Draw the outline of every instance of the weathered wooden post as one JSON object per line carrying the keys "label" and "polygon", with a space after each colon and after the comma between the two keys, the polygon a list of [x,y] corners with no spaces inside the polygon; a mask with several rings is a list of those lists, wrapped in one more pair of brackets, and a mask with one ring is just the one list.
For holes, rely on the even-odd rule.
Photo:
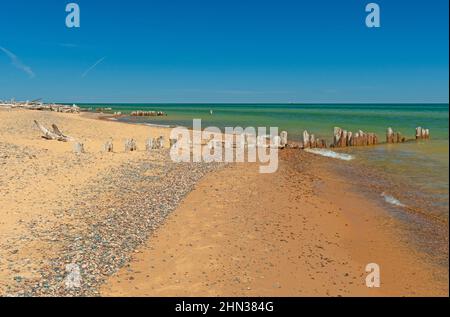
{"label": "weathered wooden post", "polygon": [[429,139],[430,135],[430,133],[429,129],[426,129],[421,127],[417,127],[416,130],[416,139]]}
{"label": "weathered wooden post", "polygon": [[282,147],[281,138],[280,136],[273,136],[271,139],[272,143],[271,141],[270,147],[274,149],[276,149]]}
{"label": "weathered wooden post", "polygon": [[333,138],[333,145],[334,147],[338,147],[340,146],[340,142],[342,135],[342,129],[338,127],[334,127]]}
{"label": "weathered wooden post", "polygon": [[125,152],[127,152],[136,151],[137,149],[136,143],[134,139],[130,138],[132,139],[126,139],[125,142]]}
{"label": "weathered wooden post", "polygon": [[113,152],[113,143],[112,139],[108,140],[103,146],[103,151],[106,152]]}
{"label": "weathered wooden post", "polygon": [[286,131],[282,131],[280,134],[281,142],[281,147],[283,147],[283,148],[287,146],[288,142],[288,133]]}
{"label": "weathered wooden post", "polygon": [[158,143],[157,138],[152,138],[154,139],[150,139],[149,138],[148,143],[150,147],[150,149],[157,149],[158,144],[156,143]]}
{"label": "weathered wooden post", "polygon": [[310,138],[309,134],[307,130],[304,130],[303,135],[303,148],[309,148],[310,146]]}
{"label": "weathered wooden post", "polygon": [[350,130],[347,134],[347,146],[352,146],[353,138],[353,134]]}
{"label": "weathered wooden post", "polygon": [[73,149],[76,154],[80,154],[85,153],[84,146],[84,144],[79,142],[75,142],[73,148]]}
{"label": "weathered wooden post", "polygon": [[170,144],[170,148],[175,147],[176,147],[177,141],[179,140],[175,139],[169,139]]}
{"label": "weathered wooden post", "polygon": [[164,137],[162,136],[161,135],[158,139],[157,144],[158,142],[158,148],[162,149],[163,147],[164,149]]}
{"label": "weathered wooden post", "polygon": [[311,148],[315,148],[316,144],[315,143],[316,139],[315,141],[315,136],[314,134],[310,134],[309,142],[307,143],[309,143],[309,147]]}
{"label": "weathered wooden post", "polygon": [[387,130],[386,137],[386,142],[389,143],[402,143],[406,141],[406,138],[401,136],[401,133],[393,131],[393,129],[389,127]]}
{"label": "weathered wooden post", "polygon": [[396,135],[396,141],[397,143],[401,143],[405,141],[405,138],[401,136],[401,133],[397,132]]}
{"label": "weathered wooden post", "polygon": [[150,152],[154,147],[153,143],[153,139],[151,138],[150,138],[146,140],[145,144],[145,148],[147,152]]}
{"label": "weathered wooden post", "polygon": [[388,127],[386,134],[386,143],[394,143],[394,132],[392,128],[390,127]]}
{"label": "weathered wooden post", "polygon": [[346,130],[342,130],[341,133],[339,140],[339,147],[346,147],[347,136],[347,132]]}
{"label": "weathered wooden post", "polygon": [[368,135],[364,132],[360,130],[360,134],[362,135],[362,145],[364,146],[368,145]]}
{"label": "weathered wooden post", "polygon": [[420,127],[416,127],[416,139],[421,139],[422,137],[422,128]]}
{"label": "weathered wooden post", "polygon": [[264,135],[258,135],[257,137],[256,144],[257,142],[257,147],[261,147],[265,148],[267,147],[266,136]]}

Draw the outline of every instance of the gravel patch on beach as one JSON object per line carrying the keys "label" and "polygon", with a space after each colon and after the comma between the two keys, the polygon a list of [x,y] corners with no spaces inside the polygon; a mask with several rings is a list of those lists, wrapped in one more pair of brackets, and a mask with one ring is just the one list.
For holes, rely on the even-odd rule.
{"label": "gravel patch on beach", "polygon": [[98,296],[98,286],[109,276],[125,265],[137,247],[149,239],[154,231],[177,206],[185,196],[205,174],[222,167],[224,164],[210,163],[174,163],[170,160],[167,149],[154,152],[144,160],[133,158],[118,168],[108,170],[99,180],[88,185],[76,192],[74,199],[75,203],[69,206],[64,205],[54,212],[55,217],[62,220],[44,229],[33,223],[27,224],[30,234],[27,239],[49,242],[59,251],[50,258],[43,261],[34,269],[39,278],[28,278],[24,276],[15,276],[12,284],[8,286],[6,296]]}

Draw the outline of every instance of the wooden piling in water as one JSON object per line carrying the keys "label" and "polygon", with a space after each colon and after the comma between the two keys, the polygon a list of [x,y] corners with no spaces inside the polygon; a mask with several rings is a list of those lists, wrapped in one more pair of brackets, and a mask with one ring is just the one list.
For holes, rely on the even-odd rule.
{"label": "wooden piling in water", "polygon": [[429,129],[426,129],[421,127],[417,127],[416,130],[416,140],[419,139],[429,139],[430,137],[430,133]]}
{"label": "wooden piling in water", "polygon": [[136,110],[138,111],[133,111],[129,114],[132,116],[164,116],[167,114],[161,111],[150,111]]}
{"label": "wooden piling in water", "polygon": [[353,134],[351,131],[344,130],[335,126],[333,134],[333,142],[332,147],[340,147],[361,146],[374,145],[378,144],[378,138],[376,134],[372,133],[366,133],[361,130]]}
{"label": "wooden piling in water", "polygon": [[394,132],[394,130],[390,127],[389,127],[386,132],[386,143],[391,144],[398,143],[402,143],[406,141],[406,138],[401,135],[402,134],[398,132]]}
{"label": "wooden piling in water", "polygon": [[302,148],[326,148],[327,146],[326,141],[322,139],[316,138],[314,134],[308,134],[310,133],[306,130],[304,130],[303,135],[303,141]]}

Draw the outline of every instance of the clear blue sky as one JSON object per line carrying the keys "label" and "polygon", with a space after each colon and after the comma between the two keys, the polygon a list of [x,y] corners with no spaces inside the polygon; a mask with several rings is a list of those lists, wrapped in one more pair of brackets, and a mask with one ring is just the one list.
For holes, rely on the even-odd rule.
{"label": "clear blue sky", "polygon": [[[378,0],[381,10],[381,28],[371,30],[365,26],[365,5],[371,1],[349,0],[292,0],[160,0],[156,1],[130,0],[117,1],[95,0],[64,1],[36,0],[1,0],[0,5],[0,98],[32,99],[41,97],[48,101],[73,102],[448,102],[448,37],[448,0]],[[77,1],[81,10],[81,26],[78,30],[65,27],[65,4]]]}

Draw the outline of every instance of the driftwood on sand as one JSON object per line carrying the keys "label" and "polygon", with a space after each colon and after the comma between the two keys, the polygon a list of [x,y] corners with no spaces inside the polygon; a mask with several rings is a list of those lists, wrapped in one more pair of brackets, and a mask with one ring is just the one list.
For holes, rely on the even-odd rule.
{"label": "driftwood on sand", "polygon": [[74,139],[66,135],[64,135],[56,125],[57,124],[52,124],[52,128],[54,133],[60,137],[70,141]]}
{"label": "driftwood on sand", "polygon": [[71,140],[73,139],[68,136],[64,135],[54,123],[52,126],[53,131],[51,131],[38,122],[39,121],[34,120],[34,122],[39,129],[42,133],[42,137],[49,140],[56,140],[66,142]]}
{"label": "driftwood on sand", "polygon": [[13,108],[32,110],[45,111],[50,111],[66,113],[73,113],[77,114],[80,113],[81,108],[75,105],[69,106],[70,105],[52,104],[44,104],[41,102],[11,102],[13,103],[7,105]]}

